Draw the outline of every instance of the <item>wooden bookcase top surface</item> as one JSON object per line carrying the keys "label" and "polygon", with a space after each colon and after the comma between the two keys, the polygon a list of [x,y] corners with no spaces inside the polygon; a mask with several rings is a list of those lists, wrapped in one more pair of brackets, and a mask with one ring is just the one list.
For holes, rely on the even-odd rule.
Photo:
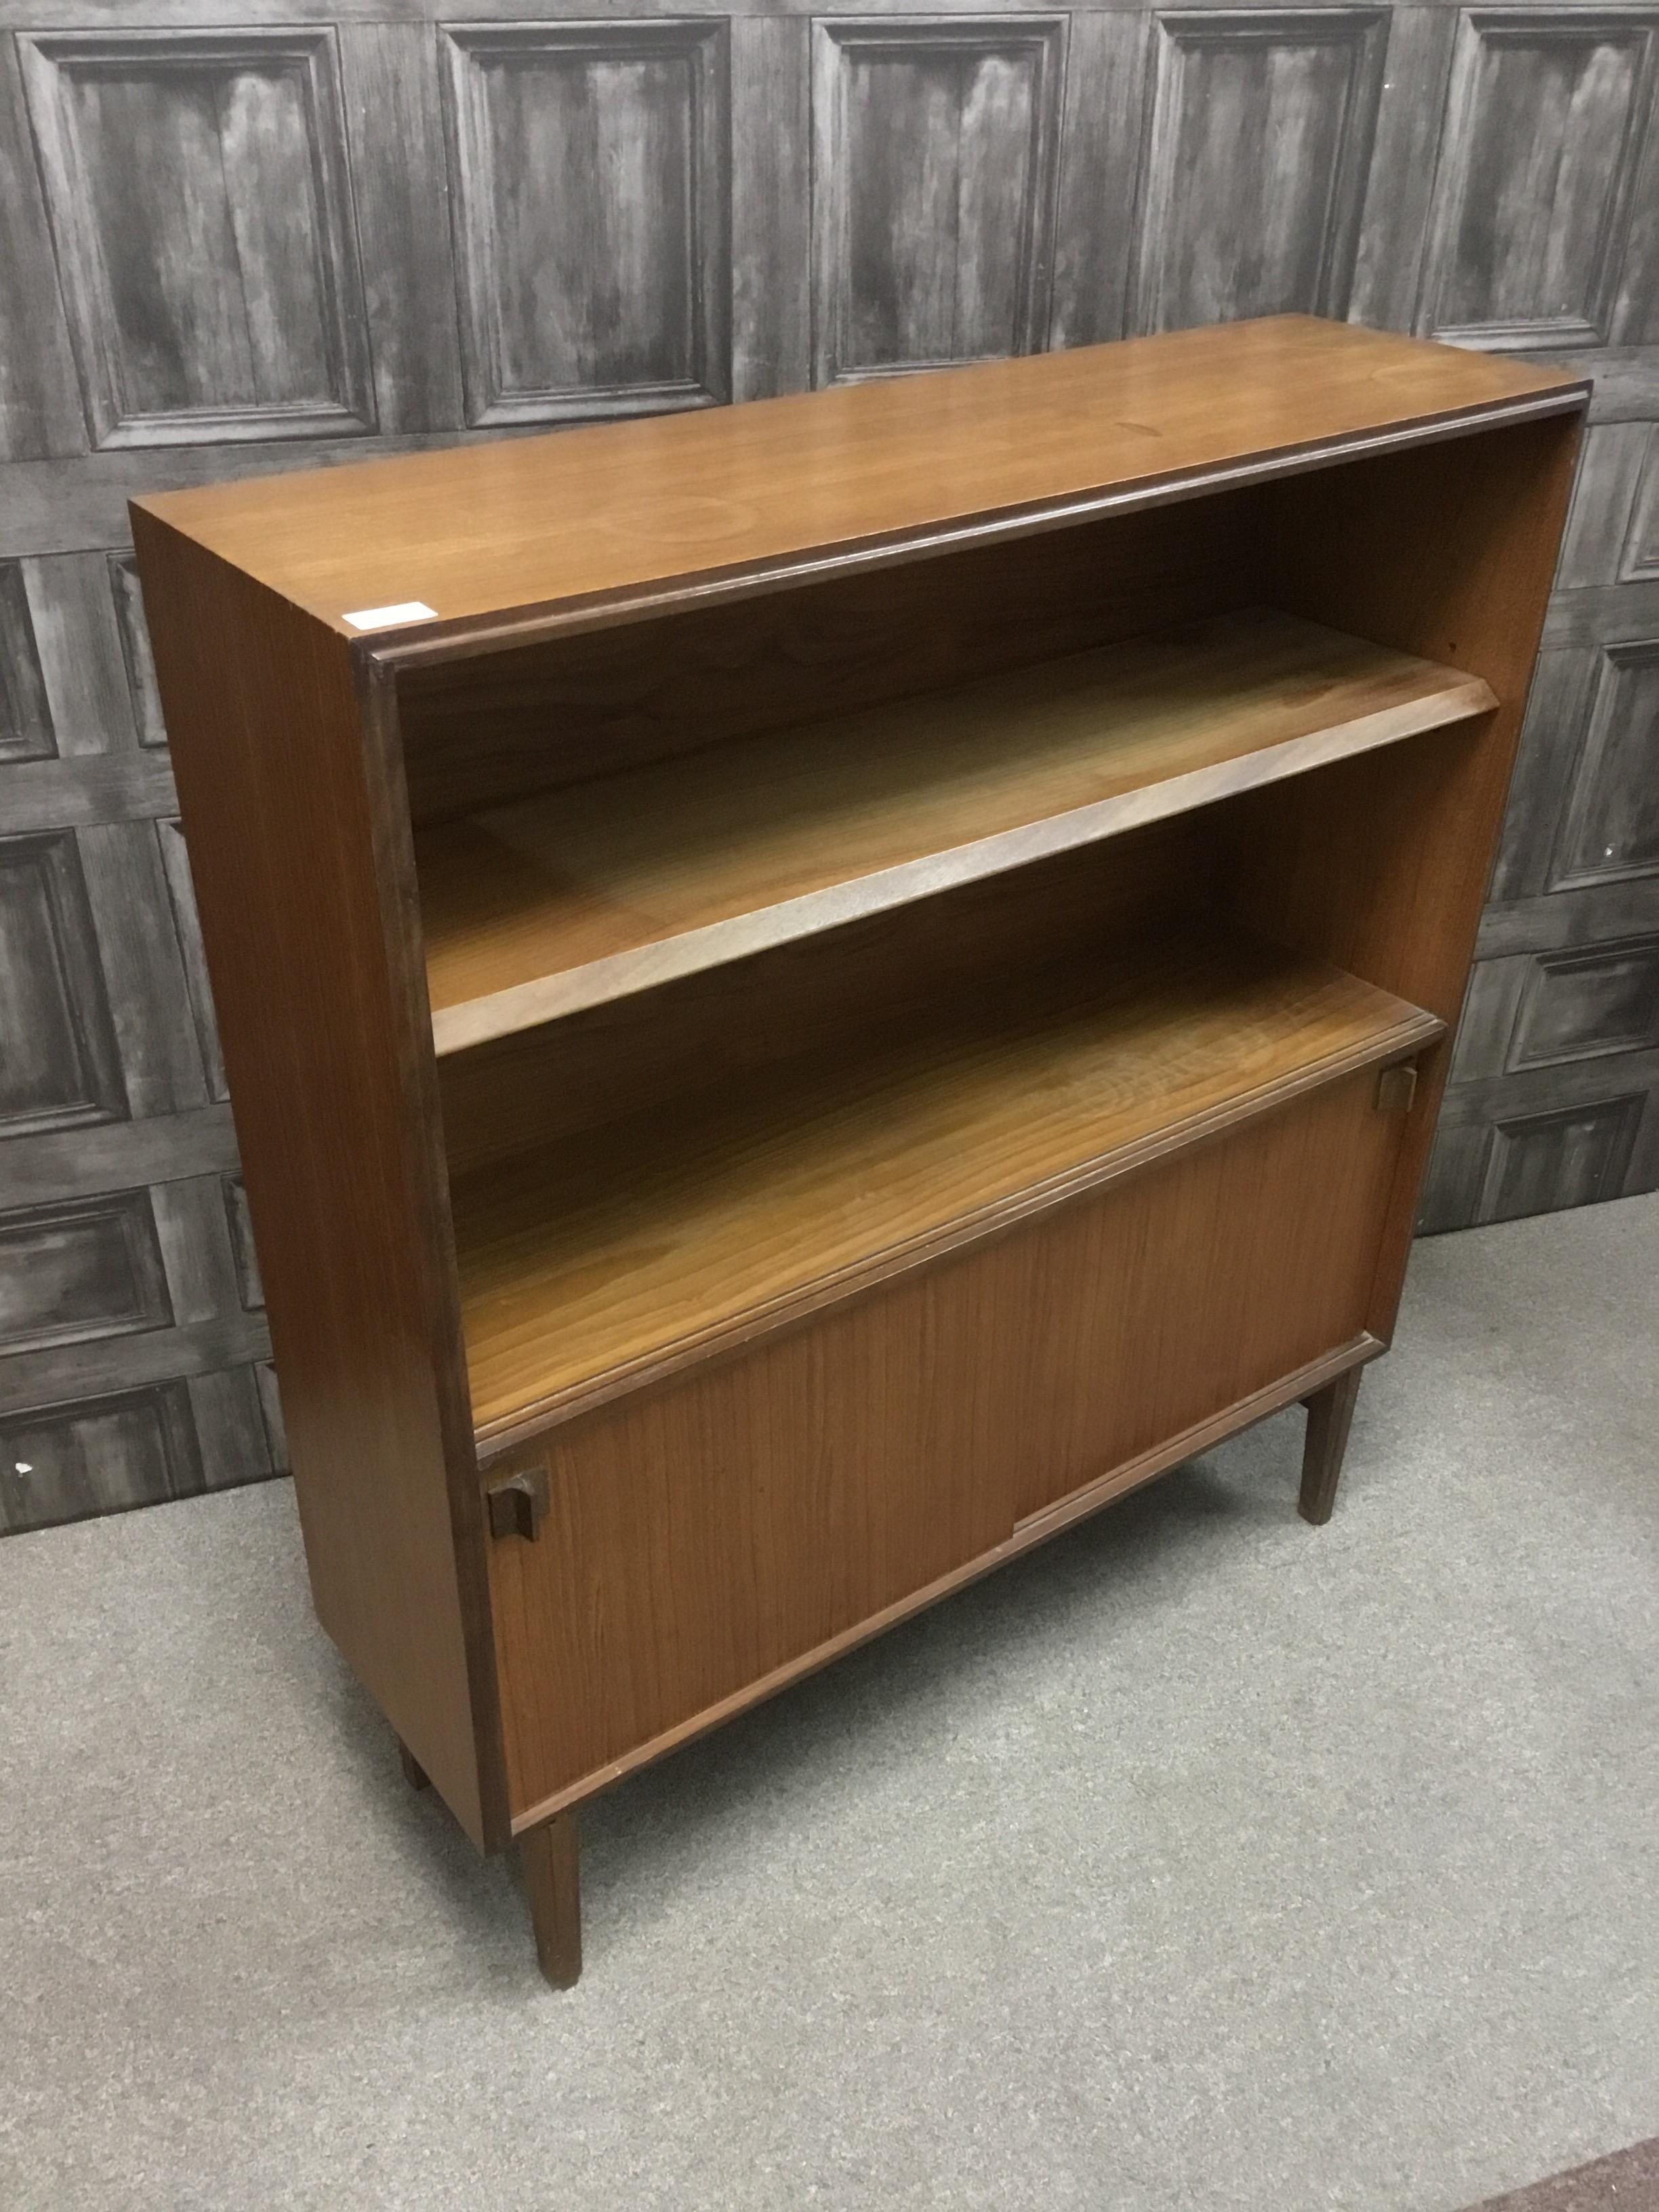
{"label": "wooden bookcase top surface", "polygon": [[1482,680],[1269,610],[1252,610],[799,728],[708,749],[428,827],[416,836],[434,1042],[441,1055],[658,983],[1492,708],[1494,696]]}
{"label": "wooden bookcase top surface", "polygon": [[1336,968],[1227,931],[1195,928],[1144,938],[1021,979],[994,1000],[969,993],[854,1054],[813,1054],[757,1072],[744,1085],[636,1112],[529,1158],[454,1180],[453,1206],[474,1419],[482,1436],[557,1401],[587,1397],[808,1308],[829,1293],[890,1272],[902,1255],[940,1249],[1376,1061],[1421,1048],[1443,1030],[1435,1017]]}
{"label": "wooden bookcase top surface", "polygon": [[[348,613],[416,604],[441,626],[528,609],[688,592],[702,580],[799,572],[816,556],[838,562],[1014,529],[1393,446],[1522,413],[1577,407],[1588,387],[1553,370],[1309,317],[1284,316],[836,388],[825,392],[182,490],[134,503],[348,637],[362,634]],[[427,623],[377,635],[442,639]]]}

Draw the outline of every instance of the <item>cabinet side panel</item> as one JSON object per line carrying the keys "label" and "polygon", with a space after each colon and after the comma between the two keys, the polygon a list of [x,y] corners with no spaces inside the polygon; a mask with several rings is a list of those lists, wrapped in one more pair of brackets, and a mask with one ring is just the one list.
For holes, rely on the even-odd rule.
{"label": "cabinet side panel", "polygon": [[362,704],[347,644],[143,511],[134,510],[139,562],[269,1311],[314,1600],[320,1620],[475,1841],[488,1847],[505,1839],[493,1662],[483,1561],[482,1511],[467,1413],[444,1195],[433,1144],[436,1084],[410,974],[417,954],[407,826],[392,744]]}
{"label": "cabinet side panel", "polygon": [[[1328,958],[1432,1012],[1455,1028],[1467,981],[1567,505],[1580,429],[1572,416],[1481,433],[1428,449],[1320,471],[1269,488],[1261,509],[1263,574],[1279,604],[1317,621],[1481,676],[1500,703],[1487,718],[1338,765],[1237,803],[1227,813],[1231,896],[1242,915],[1267,936]],[[1450,1050],[1450,1035],[1425,1057],[1389,1209],[1366,1327],[1385,1340],[1392,1329]]]}

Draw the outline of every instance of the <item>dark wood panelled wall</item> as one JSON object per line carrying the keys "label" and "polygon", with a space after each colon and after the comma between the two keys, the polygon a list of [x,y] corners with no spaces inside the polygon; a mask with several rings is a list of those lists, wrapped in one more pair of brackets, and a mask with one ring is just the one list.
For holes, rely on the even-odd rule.
{"label": "dark wood panelled wall", "polygon": [[434,16],[416,0],[357,0],[313,11],[277,0],[0,0],[0,1528],[21,1528],[241,1480],[283,1464],[276,1389],[125,519],[133,493],[617,415],[719,404],[851,379],[1294,308],[1556,362],[1595,379],[1595,399],[1515,793],[1427,1189],[1425,1225],[1443,1229],[1654,1188],[1659,1176],[1659,6],[1583,5],[990,9],[945,5],[815,13],[770,2],[649,14],[495,0]]}

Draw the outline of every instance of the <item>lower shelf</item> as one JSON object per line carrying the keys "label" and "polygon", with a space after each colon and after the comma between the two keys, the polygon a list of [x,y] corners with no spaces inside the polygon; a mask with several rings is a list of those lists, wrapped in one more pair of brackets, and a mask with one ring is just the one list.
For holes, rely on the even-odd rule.
{"label": "lower shelf", "polygon": [[541,1410],[597,1401],[723,1341],[736,1342],[831,1297],[1237,1123],[1355,1069],[1419,1049],[1442,1033],[1436,1018],[1330,965],[1232,934],[1191,931],[1111,952],[1042,973],[989,1003],[955,1003],[860,1055],[793,1060],[754,1079],[738,1097],[663,1103],[526,1159],[457,1180],[452,1193],[474,1419],[481,1437],[495,1437]]}

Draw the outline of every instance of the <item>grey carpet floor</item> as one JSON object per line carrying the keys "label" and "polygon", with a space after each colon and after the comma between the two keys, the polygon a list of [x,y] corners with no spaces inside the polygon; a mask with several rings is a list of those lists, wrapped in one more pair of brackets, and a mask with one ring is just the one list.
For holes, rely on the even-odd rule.
{"label": "grey carpet floor", "polygon": [[403,1786],[392,1740],[310,1620],[289,1488],[276,1484],[0,1544],[0,2203],[22,2208],[963,2208],[963,2212],[1455,2208],[1659,2131],[1659,1200],[1647,1199],[1419,1246],[1396,1352],[1367,1378],[1335,1520],[1316,1533],[1293,1513],[1299,1418],[1280,1416],[615,1792],[586,1819],[586,1977],[564,1998],[538,1982],[521,1905],[503,1863],[480,1864],[438,1806]]}

